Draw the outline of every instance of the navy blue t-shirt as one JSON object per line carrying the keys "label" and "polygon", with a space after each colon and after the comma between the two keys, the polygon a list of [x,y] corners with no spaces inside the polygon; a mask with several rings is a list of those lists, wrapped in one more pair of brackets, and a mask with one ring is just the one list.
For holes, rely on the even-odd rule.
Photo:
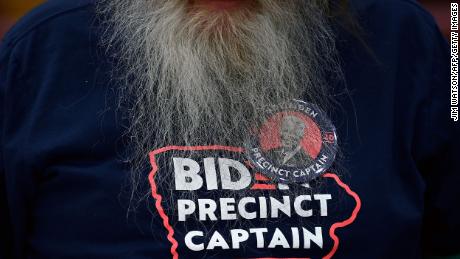
{"label": "navy blue t-shirt", "polygon": [[[230,183],[211,184],[221,175],[246,163],[242,147],[216,146],[182,147],[171,146],[151,151],[142,183],[150,193],[141,203],[129,200],[129,165],[122,161],[127,149],[123,137],[124,121],[118,109],[118,82],[112,78],[111,54],[99,45],[101,26],[95,18],[94,4],[90,0],[48,1],[23,18],[4,38],[0,51],[0,258],[345,258],[358,259],[381,258],[421,258],[423,253],[446,255],[460,253],[460,209],[459,124],[450,120],[449,48],[431,16],[412,0],[370,0],[354,1],[352,7],[362,29],[359,34],[365,45],[356,37],[336,26],[337,44],[347,84],[331,84],[331,92],[338,105],[327,113],[337,129],[344,171],[340,176],[329,172],[309,187],[297,185],[283,187],[270,183],[261,175],[253,175],[247,186],[253,193],[248,197],[240,197]],[[201,178],[207,181],[197,192],[198,200],[187,199],[178,186],[173,191],[155,181],[157,173],[172,181],[177,168],[169,167],[184,164],[200,169]],[[297,189],[297,192],[285,192],[286,188]]]}

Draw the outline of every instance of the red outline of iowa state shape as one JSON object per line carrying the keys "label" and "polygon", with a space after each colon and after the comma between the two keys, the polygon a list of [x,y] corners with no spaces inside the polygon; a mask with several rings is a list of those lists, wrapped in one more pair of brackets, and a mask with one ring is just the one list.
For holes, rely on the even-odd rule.
{"label": "red outline of iowa state shape", "polygon": [[[179,255],[177,251],[178,243],[174,236],[174,230],[169,222],[169,218],[166,214],[161,204],[162,200],[162,196],[157,192],[157,188],[154,177],[158,170],[155,156],[162,153],[174,150],[181,151],[201,151],[216,150],[240,153],[245,153],[243,148],[227,146],[214,145],[212,146],[168,146],[153,151],[149,153],[150,161],[152,168],[148,178],[151,186],[152,196],[155,200],[155,206],[162,220],[164,226],[168,233],[167,238],[171,244],[171,248],[170,251],[173,259],[179,259]],[[351,190],[349,186],[341,181],[341,179],[336,175],[332,173],[325,173],[322,177],[332,179],[352,197],[355,201],[356,205],[351,214],[350,217],[343,221],[337,222],[332,225],[329,230],[329,234],[334,243],[332,248],[327,255],[323,256],[323,259],[331,259],[338,249],[339,248],[340,240],[335,233],[336,229],[346,227],[354,222],[361,208],[361,200],[357,193]],[[256,258],[259,259],[309,259],[307,258]]]}

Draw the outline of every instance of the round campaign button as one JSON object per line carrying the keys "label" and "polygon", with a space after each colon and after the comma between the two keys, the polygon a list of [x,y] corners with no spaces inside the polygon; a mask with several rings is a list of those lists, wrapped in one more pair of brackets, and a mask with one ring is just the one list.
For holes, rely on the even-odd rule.
{"label": "round campaign button", "polygon": [[259,171],[277,182],[286,183],[306,183],[324,174],[329,167],[333,164],[337,151],[337,138],[336,129],[324,112],[315,105],[310,103],[298,100],[269,107],[264,114],[261,126],[251,134],[246,144],[246,153],[250,161],[255,167]]}

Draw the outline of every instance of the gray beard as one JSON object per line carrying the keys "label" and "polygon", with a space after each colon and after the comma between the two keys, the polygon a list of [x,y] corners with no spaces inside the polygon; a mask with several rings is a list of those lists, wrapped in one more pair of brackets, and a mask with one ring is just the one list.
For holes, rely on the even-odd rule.
{"label": "gray beard", "polygon": [[328,89],[325,79],[326,74],[340,75],[340,67],[337,61],[334,39],[322,0],[313,1],[295,0],[284,1],[276,0],[258,0],[256,9],[237,12],[210,13],[204,10],[189,10],[186,0],[103,0],[98,6],[98,11],[108,29],[103,38],[103,43],[116,58],[119,78],[121,85],[120,94],[122,98],[119,105],[129,119],[129,126],[126,133],[130,141],[132,173],[132,193],[136,194],[139,181],[146,181],[145,170],[148,152],[169,145],[222,145],[241,146],[250,129],[261,123],[260,113],[268,106],[296,99],[301,99],[316,103],[326,110]]}

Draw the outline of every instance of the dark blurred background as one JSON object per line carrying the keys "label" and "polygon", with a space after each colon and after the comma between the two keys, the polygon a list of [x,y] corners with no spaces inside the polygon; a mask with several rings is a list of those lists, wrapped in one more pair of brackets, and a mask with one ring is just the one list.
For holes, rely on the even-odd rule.
{"label": "dark blurred background", "polygon": [[[28,11],[34,7],[40,4],[44,0],[0,0],[0,40],[4,34],[17,19],[23,15]],[[443,31],[447,38],[448,37],[449,31],[450,2],[445,0],[421,0],[420,2],[430,11],[437,20],[439,25]]]}

